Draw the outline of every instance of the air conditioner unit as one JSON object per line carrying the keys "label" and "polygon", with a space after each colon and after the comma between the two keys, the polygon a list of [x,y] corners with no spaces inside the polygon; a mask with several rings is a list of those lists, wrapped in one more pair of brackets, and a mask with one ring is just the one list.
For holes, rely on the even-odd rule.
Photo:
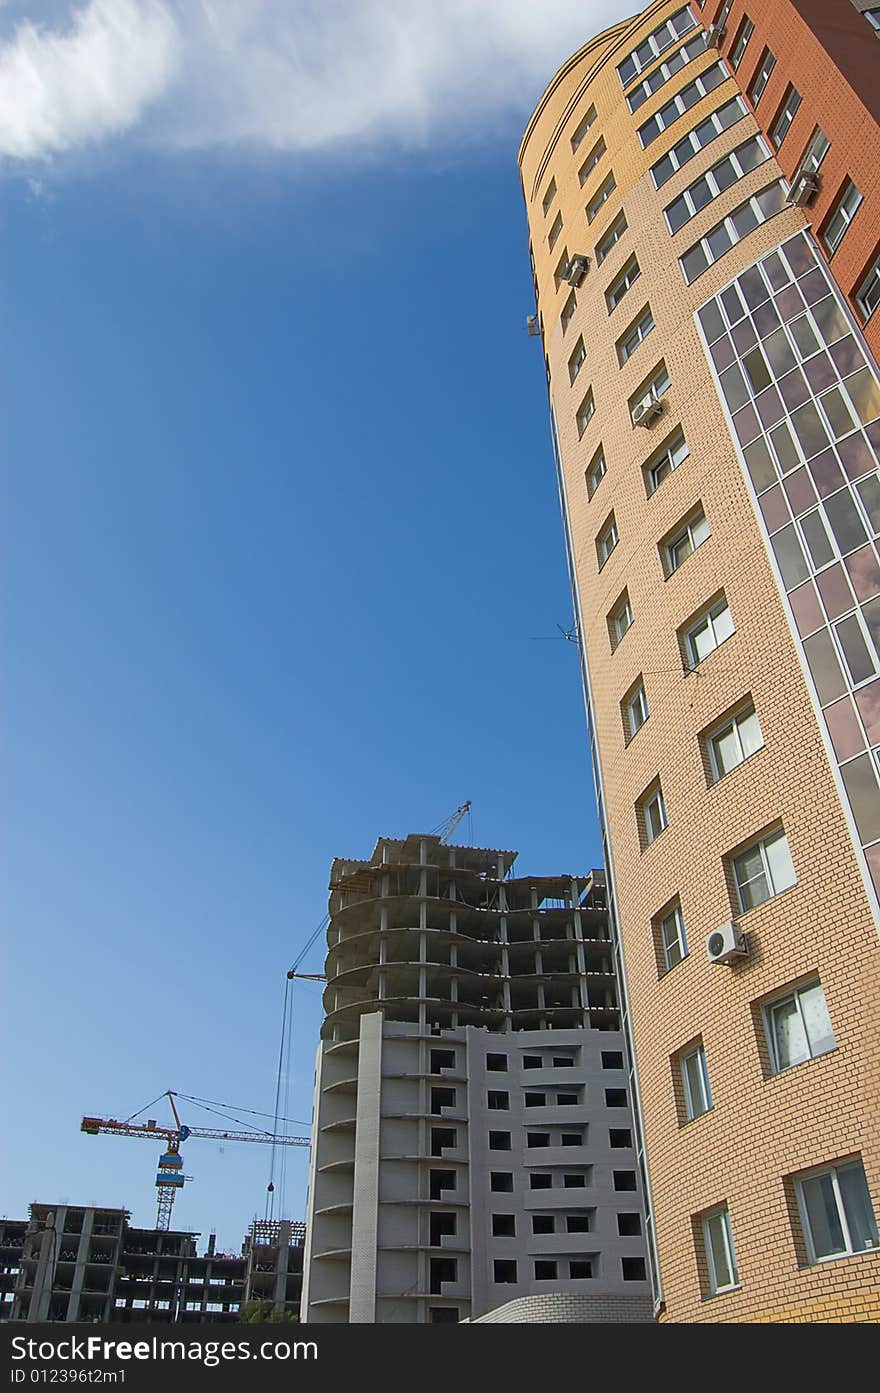
{"label": "air conditioner unit", "polygon": [[713,46],[718,47],[725,36],[726,32],[726,26],[716,23],[714,23],[706,29],[706,38],[707,46]]}
{"label": "air conditioner unit", "polygon": [[663,402],[648,394],[633,408],[632,415],[633,424],[647,427],[663,412]]}
{"label": "air conditioner unit", "polygon": [[576,287],[581,283],[589,268],[589,258],[585,255],[578,255],[571,257],[562,278],[570,285]]}
{"label": "air conditioner unit", "polygon": [[541,332],[537,315],[531,315],[526,317],[526,325],[529,336],[536,336],[540,337]]}
{"label": "air conditioner unit", "polygon": [[793,181],[786,200],[791,205],[801,207],[809,203],[818,190],[819,184],[817,175],[812,172],[803,172]]}
{"label": "air conditioner unit", "polygon": [[707,956],[711,963],[727,963],[736,958],[748,955],[748,945],[744,934],[736,921],[729,921],[708,935],[706,939]]}

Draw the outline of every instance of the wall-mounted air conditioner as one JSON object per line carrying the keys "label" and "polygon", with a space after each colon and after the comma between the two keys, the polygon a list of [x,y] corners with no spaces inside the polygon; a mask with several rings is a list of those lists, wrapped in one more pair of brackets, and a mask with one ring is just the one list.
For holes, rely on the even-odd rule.
{"label": "wall-mounted air conditioner", "polygon": [[647,427],[663,412],[663,402],[648,394],[632,409],[632,416],[633,424]]}
{"label": "wall-mounted air conditioner", "polygon": [[578,254],[571,257],[565,270],[563,278],[569,285],[576,287],[581,283],[589,268],[589,258],[585,255]]}
{"label": "wall-mounted air conditioner", "polygon": [[748,947],[745,936],[736,921],[729,921],[708,935],[706,939],[707,955],[710,963],[728,963],[736,958],[748,955]]}
{"label": "wall-mounted air conditioner", "polygon": [[817,175],[812,172],[804,172],[795,178],[792,184],[786,200],[790,205],[801,207],[809,203],[818,190],[819,184]]}

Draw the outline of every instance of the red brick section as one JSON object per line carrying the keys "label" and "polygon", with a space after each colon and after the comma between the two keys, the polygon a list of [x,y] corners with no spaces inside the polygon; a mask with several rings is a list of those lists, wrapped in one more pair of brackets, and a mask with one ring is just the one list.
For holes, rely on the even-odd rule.
{"label": "red brick section", "polygon": [[[803,99],[776,158],[789,179],[800,163],[816,125],[823,130],[831,145],[821,167],[819,191],[804,211],[824,253],[820,235],[847,179],[852,179],[864,199],[829,264],[876,357],[880,357],[880,309],[867,322],[855,303],[855,293],[880,250],[880,38],[849,0],[735,0],[727,17],[720,52],[728,58],[745,14],[756,26],[734,78],[745,96],[766,45],[775,55],[777,62],[754,114],[767,135],[792,83]],[[724,0],[707,0],[700,15],[705,26],[715,21]]]}

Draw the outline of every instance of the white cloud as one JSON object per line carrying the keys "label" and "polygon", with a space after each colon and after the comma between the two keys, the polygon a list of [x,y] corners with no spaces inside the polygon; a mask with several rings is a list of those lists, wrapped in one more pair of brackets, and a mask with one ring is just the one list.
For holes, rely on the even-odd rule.
{"label": "white cloud", "polygon": [[88,0],[51,26],[26,18],[0,40],[0,154],[16,159],[48,156],[130,133],[155,147],[192,148],[244,145],[278,151],[310,151],[346,143],[417,145],[433,140],[454,138],[483,129],[512,111],[522,115],[560,62],[588,37],[629,10],[622,0],[380,0]]}

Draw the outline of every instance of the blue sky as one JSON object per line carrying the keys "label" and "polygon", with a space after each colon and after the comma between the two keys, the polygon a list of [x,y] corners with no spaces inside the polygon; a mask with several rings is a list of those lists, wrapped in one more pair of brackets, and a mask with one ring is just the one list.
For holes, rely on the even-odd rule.
{"label": "blue sky", "polygon": [[[8,408],[3,440],[4,1059],[3,1213],[21,1215],[32,1199],[126,1205],[140,1224],[153,1223],[153,1145],[79,1134],[83,1112],[126,1117],[166,1088],[271,1111],[285,971],[324,914],[331,858],[369,856],[377,836],[429,829],[469,797],[478,844],[519,848],[523,870],[584,870],[599,857],[575,648],[548,637],[571,618],[539,345],[524,330],[532,306],[528,243],[515,159],[521,128],[554,66],[623,7],[513,4],[499,33],[496,6],[409,7],[425,24],[386,29],[405,7],[361,4],[357,41],[371,56],[375,92],[362,110],[348,84],[342,133],[320,116],[341,94],[325,57],[348,6],[251,4],[263,27],[234,42],[288,54],[270,103],[263,60],[238,77],[241,112],[209,107],[217,55],[171,0],[93,0],[88,6],[0,4],[0,75],[38,74],[15,112],[0,100],[3,371]],[[174,1220],[234,1248],[265,1198],[268,1149],[191,1141],[183,1152],[193,1182],[178,1201]],[[118,47],[139,23],[166,24],[170,76],[138,107]],[[321,989],[297,986],[290,1116],[308,1121]],[[97,55],[129,106],[128,118],[89,109]],[[285,1209],[297,1218],[305,1209],[305,1152],[290,1152]],[[284,115],[284,80],[299,73],[302,121]],[[462,56],[462,24],[485,11],[479,36]],[[195,10],[243,23],[235,0]],[[302,969],[321,971],[319,947]]]}

